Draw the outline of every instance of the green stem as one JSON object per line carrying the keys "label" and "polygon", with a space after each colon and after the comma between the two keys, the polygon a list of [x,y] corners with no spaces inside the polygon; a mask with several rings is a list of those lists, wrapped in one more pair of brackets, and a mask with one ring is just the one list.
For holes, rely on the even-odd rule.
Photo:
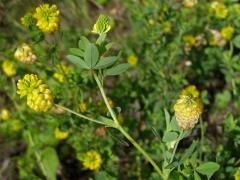
{"label": "green stem", "polygon": [[175,156],[178,145],[182,138],[183,132],[183,131],[182,129],[176,143],[175,144],[172,155],[170,161],[171,164]]}
{"label": "green stem", "polygon": [[56,104],[55,103],[56,106],[73,114],[77,116],[92,122],[104,125],[107,125],[105,123],[94,119],[86,116],[78,113],[72,110],[60,105]]}
{"label": "green stem", "polygon": [[200,155],[200,159],[202,159],[202,156],[204,144],[204,127],[203,123],[202,118],[200,118],[200,122],[201,134],[201,148]]}
{"label": "green stem", "polygon": [[107,107],[109,112],[111,115],[116,125],[116,128],[129,140],[140,153],[142,153],[145,158],[150,162],[153,167],[157,172],[163,179],[167,179],[167,177],[165,177],[164,173],[163,173],[155,162],[143,148],[128,134],[118,122],[118,121],[115,114],[112,109],[107,99],[105,92],[101,83],[97,75],[95,73],[93,74],[99,88],[102,96]]}
{"label": "green stem", "polygon": [[[41,161],[41,157],[37,150],[34,150],[34,155],[35,153],[36,158],[41,170],[43,173],[46,178],[47,176],[46,169],[45,168]],[[29,138],[29,142],[31,147],[34,148],[35,144],[32,137],[31,133],[28,131],[27,130],[27,134]]]}

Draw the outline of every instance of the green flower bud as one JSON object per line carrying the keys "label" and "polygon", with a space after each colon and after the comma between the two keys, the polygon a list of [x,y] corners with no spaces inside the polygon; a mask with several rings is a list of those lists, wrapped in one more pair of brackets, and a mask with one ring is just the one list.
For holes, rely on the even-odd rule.
{"label": "green flower bud", "polygon": [[100,15],[98,18],[97,22],[95,23],[92,31],[93,33],[101,35],[102,34],[106,34],[111,28],[110,24],[109,19],[108,17],[104,15]]}

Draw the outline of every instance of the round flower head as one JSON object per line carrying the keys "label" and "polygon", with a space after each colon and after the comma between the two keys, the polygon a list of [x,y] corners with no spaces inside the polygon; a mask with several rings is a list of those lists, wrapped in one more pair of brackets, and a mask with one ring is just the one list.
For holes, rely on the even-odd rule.
{"label": "round flower head", "polygon": [[187,7],[188,8],[192,8],[194,6],[198,3],[198,0],[184,0],[183,2],[183,6]]}
{"label": "round flower head", "polygon": [[220,47],[224,47],[226,43],[226,41],[222,36],[220,32],[216,30],[210,30],[212,36],[211,37],[209,40],[209,44],[212,45],[218,46]]}
{"label": "round flower head", "polygon": [[38,112],[45,112],[49,110],[53,105],[53,97],[52,93],[46,84],[43,83],[42,80],[38,79],[37,75],[30,74],[26,74],[23,79],[19,80],[17,84],[17,89],[18,87],[17,94],[19,94],[21,98],[22,97],[27,96],[27,105],[34,110]]}
{"label": "round flower head", "polygon": [[102,160],[100,154],[95,151],[88,151],[88,152],[84,154],[83,158],[82,162],[83,160],[83,166],[87,169],[94,170],[98,170],[100,167],[102,163]]}
{"label": "round flower head", "polygon": [[21,24],[26,27],[28,27],[32,25],[34,20],[33,18],[33,14],[32,13],[28,13],[22,17],[21,20]]}
{"label": "round flower head", "polygon": [[228,10],[226,6],[222,3],[221,2],[213,1],[210,6],[210,11],[212,11],[216,17],[222,19],[226,18],[228,14]]}
{"label": "round flower head", "polygon": [[42,32],[50,33],[55,31],[58,29],[59,25],[59,14],[60,14],[58,9],[56,5],[51,5],[51,6],[48,4],[43,4],[36,8],[36,11],[33,16],[37,19],[37,24],[36,24]]}
{"label": "round flower head", "polygon": [[130,65],[135,66],[137,65],[138,61],[137,57],[133,55],[129,55],[127,59],[127,61]]}
{"label": "round flower head", "polygon": [[108,17],[104,15],[100,15],[98,18],[97,22],[94,25],[92,32],[96,34],[104,34],[108,32],[111,28],[110,24],[109,19]]}
{"label": "round flower head", "polygon": [[221,29],[221,35],[224,39],[229,40],[231,39],[234,33],[234,28],[232,26],[228,26]]}
{"label": "round flower head", "polygon": [[3,72],[7,75],[5,76],[11,77],[15,75],[16,73],[16,66],[14,62],[9,60],[4,60],[2,64],[2,68]]}
{"label": "round flower head", "polygon": [[10,119],[11,117],[11,112],[7,109],[5,108],[1,110],[0,115],[0,119],[4,121],[6,121]]}
{"label": "round flower head", "polygon": [[31,64],[35,62],[37,58],[35,54],[34,54],[32,49],[31,46],[27,45],[29,44],[24,43],[18,47],[15,52],[14,55],[16,59],[26,64]]}
{"label": "round flower head", "polygon": [[203,106],[200,100],[199,96],[199,92],[196,88],[195,86],[191,85],[182,90],[182,91],[177,101],[174,106],[175,116],[176,114],[176,119],[180,127],[184,130],[192,129],[198,121],[203,110]]}
{"label": "round flower head", "polygon": [[57,139],[62,140],[66,139],[69,135],[69,132],[67,131],[63,131],[58,128],[56,128],[54,132],[56,140]]}

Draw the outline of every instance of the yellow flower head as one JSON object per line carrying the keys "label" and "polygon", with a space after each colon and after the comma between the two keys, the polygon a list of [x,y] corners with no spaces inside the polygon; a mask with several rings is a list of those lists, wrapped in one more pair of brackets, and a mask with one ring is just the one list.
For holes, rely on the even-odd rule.
{"label": "yellow flower head", "polygon": [[1,110],[0,115],[0,119],[4,121],[6,121],[10,119],[11,117],[11,112],[7,109],[5,108]]}
{"label": "yellow flower head", "polygon": [[16,73],[16,66],[14,62],[9,60],[4,60],[2,64],[2,68],[3,72],[7,75],[5,76],[11,77],[15,75]]}
{"label": "yellow flower head", "polygon": [[228,26],[221,29],[221,35],[224,39],[229,40],[231,39],[234,33],[234,28],[232,26]]}
{"label": "yellow flower head", "polygon": [[31,46],[27,45],[29,44],[24,43],[18,47],[15,52],[14,55],[16,59],[26,64],[31,64],[35,62],[37,58],[35,54],[34,54],[32,49]]}
{"label": "yellow flower head", "polygon": [[174,106],[175,116],[176,114],[176,119],[179,125],[183,130],[187,130],[193,128],[198,121],[203,110],[203,105],[200,100],[199,96],[199,92],[196,88],[195,86],[191,85],[182,90],[182,91],[179,97]]}
{"label": "yellow flower head", "polygon": [[92,31],[93,33],[101,35],[102,34],[106,34],[111,28],[110,22],[108,17],[104,15],[100,15],[97,20],[96,23],[95,23]]}
{"label": "yellow flower head", "polygon": [[137,57],[133,55],[129,55],[127,59],[127,61],[130,65],[135,66],[137,65],[138,61]]}
{"label": "yellow flower head", "polygon": [[22,17],[21,20],[21,24],[26,27],[28,27],[32,25],[34,20],[33,18],[33,14],[32,13],[28,13]]}
{"label": "yellow flower head", "polygon": [[235,180],[240,180],[240,169],[239,167],[234,176]]}
{"label": "yellow flower head", "polygon": [[216,17],[222,19],[226,18],[228,14],[228,10],[226,6],[224,6],[226,5],[220,2],[214,1],[213,1],[210,6],[210,11],[213,12]]}
{"label": "yellow flower head", "polygon": [[95,151],[88,151],[88,152],[84,154],[82,161],[83,161],[83,166],[87,169],[94,170],[98,170],[100,167],[102,163],[102,159],[100,155],[100,154]]}
{"label": "yellow flower head", "polygon": [[56,128],[54,132],[56,140],[57,139],[62,140],[66,139],[69,135],[69,131],[63,131],[58,128]]}
{"label": "yellow flower head", "polygon": [[198,0],[184,0],[183,2],[183,6],[187,7],[188,8],[192,8],[194,6],[198,3]]}
{"label": "yellow flower head", "polygon": [[192,35],[184,35],[183,37],[183,41],[187,44],[192,47],[193,46],[196,44],[196,40],[194,36]]}
{"label": "yellow flower head", "polygon": [[163,32],[166,33],[171,33],[172,31],[172,23],[170,21],[167,21],[163,22]]}
{"label": "yellow flower head", "polygon": [[27,105],[34,110],[38,112],[45,112],[49,110],[53,105],[53,97],[52,93],[46,84],[43,83],[42,80],[38,79],[37,75],[29,74],[28,74],[24,76],[24,78],[19,80],[17,84],[17,89],[18,87],[17,94],[19,94],[21,98],[22,97],[27,96]]}
{"label": "yellow flower head", "polygon": [[87,103],[83,102],[82,101],[79,105],[79,112],[84,113],[86,112],[88,107]]}
{"label": "yellow flower head", "polygon": [[58,29],[60,20],[59,19],[60,12],[59,11],[56,5],[51,5],[51,6],[48,4],[43,4],[36,8],[36,11],[33,16],[36,18],[37,22],[37,24],[36,24],[42,32],[50,33],[55,31]]}

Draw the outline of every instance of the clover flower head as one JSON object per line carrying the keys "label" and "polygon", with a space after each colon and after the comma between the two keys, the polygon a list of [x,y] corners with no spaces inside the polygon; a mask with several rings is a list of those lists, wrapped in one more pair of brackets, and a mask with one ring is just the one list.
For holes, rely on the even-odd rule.
{"label": "clover flower head", "polygon": [[11,77],[15,75],[16,73],[16,66],[14,62],[9,60],[4,60],[2,64],[2,68],[3,72],[7,75],[5,76]]}
{"label": "clover flower head", "polygon": [[10,119],[11,117],[11,112],[6,108],[5,108],[1,110],[0,115],[0,119],[4,121],[6,121]]}
{"label": "clover flower head", "polygon": [[130,65],[135,66],[137,65],[138,61],[137,57],[134,55],[129,55],[127,59],[127,61]]}
{"label": "clover flower head", "polygon": [[195,6],[198,2],[198,0],[184,0],[183,2],[183,6],[189,8],[191,8]]}
{"label": "clover flower head", "polygon": [[199,96],[199,92],[196,88],[195,86],[191,85],[182,90],[182,91],[174,106],[175,116],[176,114],[176,119],[180,127],[184,130],[192,129],[198,121],[203,110],[203,105],[200,100]]}
{"label": "clover flower head", "polygon": [[84,113],[86,112],[88,107],[87,103],[83,102],[82,101],[79,105],[79,112]]}
{"label": "clover flower head", "polygon": [[60,140],[64,140],[65,139],[69,136],[69,131],[63,131],[58,128],[56,128],[54,132],[55,138]]}
{"label": "clover flower head", "polygon": [[224,39],[229,40],[231,39],[234,33],[234,28],[231,26],[225,26],[227,27],[223,27],[221,30],[221,35]]}
{"label": "clover flower head", "polygon": [[26,27],[28,27],[32,25],[34,21],[33,14],[32,13],[28,13],[22,17],[21,20],[21,24]]}
{"label": "clover flower head", "polygon": [[214,14],[217,18],[222,19],[226,18],[228,14],[228,10],[225,4],[222,3],[217,1],[213,1],[210,5],[210,11],[214,13]]}
{"label": "clover flower head", "polygon": [[25,43],[23,43],[23,44],[19,46],[16,50],[14,54],[15,58],[23,63],[27,64],[31,64],[35,62],[37,58],[35,54],[34,54],[32,49],[31,46]]}
{"label": "clover flower head", "polygon": [[41,4],[40,6],[36,8],[36,11],[33,16],[36,18],[37,22],[37,24],[36,24],[41,31],[47,33],[51,33],[57,30],[59,27],[60,18],[59,17],[60,13],[56,5],[55,4],[50,6],[49,4]]}
{"label": "clover flower head", "polygon": [[27,96],[27,105],[34,110],[38,112],[45,112],[49,110],[53,105],[53,97],[52,93],[48,87],[48,85],[44,84],[37,76],[37,75],[32,74],[28,74],[24,76],[24,78],[19,80],[17,84],[17,89],[18,87],[17,94],[19,94],[21,98],[22,97]]}
{"label": "clover flower head", "polygon": [[83,160],[82,158],[83,164],[83,166],[87,169],[93,170],[97,170],[101,167],[102,161],[102,159],[99,153],[95,151],[89,151],[83,155]]}
{"label": "clover flower head", "polygon": [[106,34],[111,28],[110,21],[108,17],[104,15],[100,15],[97,20],[93,27],[92,33],[93,31],[93,33],[101,35],[102,34]]}

